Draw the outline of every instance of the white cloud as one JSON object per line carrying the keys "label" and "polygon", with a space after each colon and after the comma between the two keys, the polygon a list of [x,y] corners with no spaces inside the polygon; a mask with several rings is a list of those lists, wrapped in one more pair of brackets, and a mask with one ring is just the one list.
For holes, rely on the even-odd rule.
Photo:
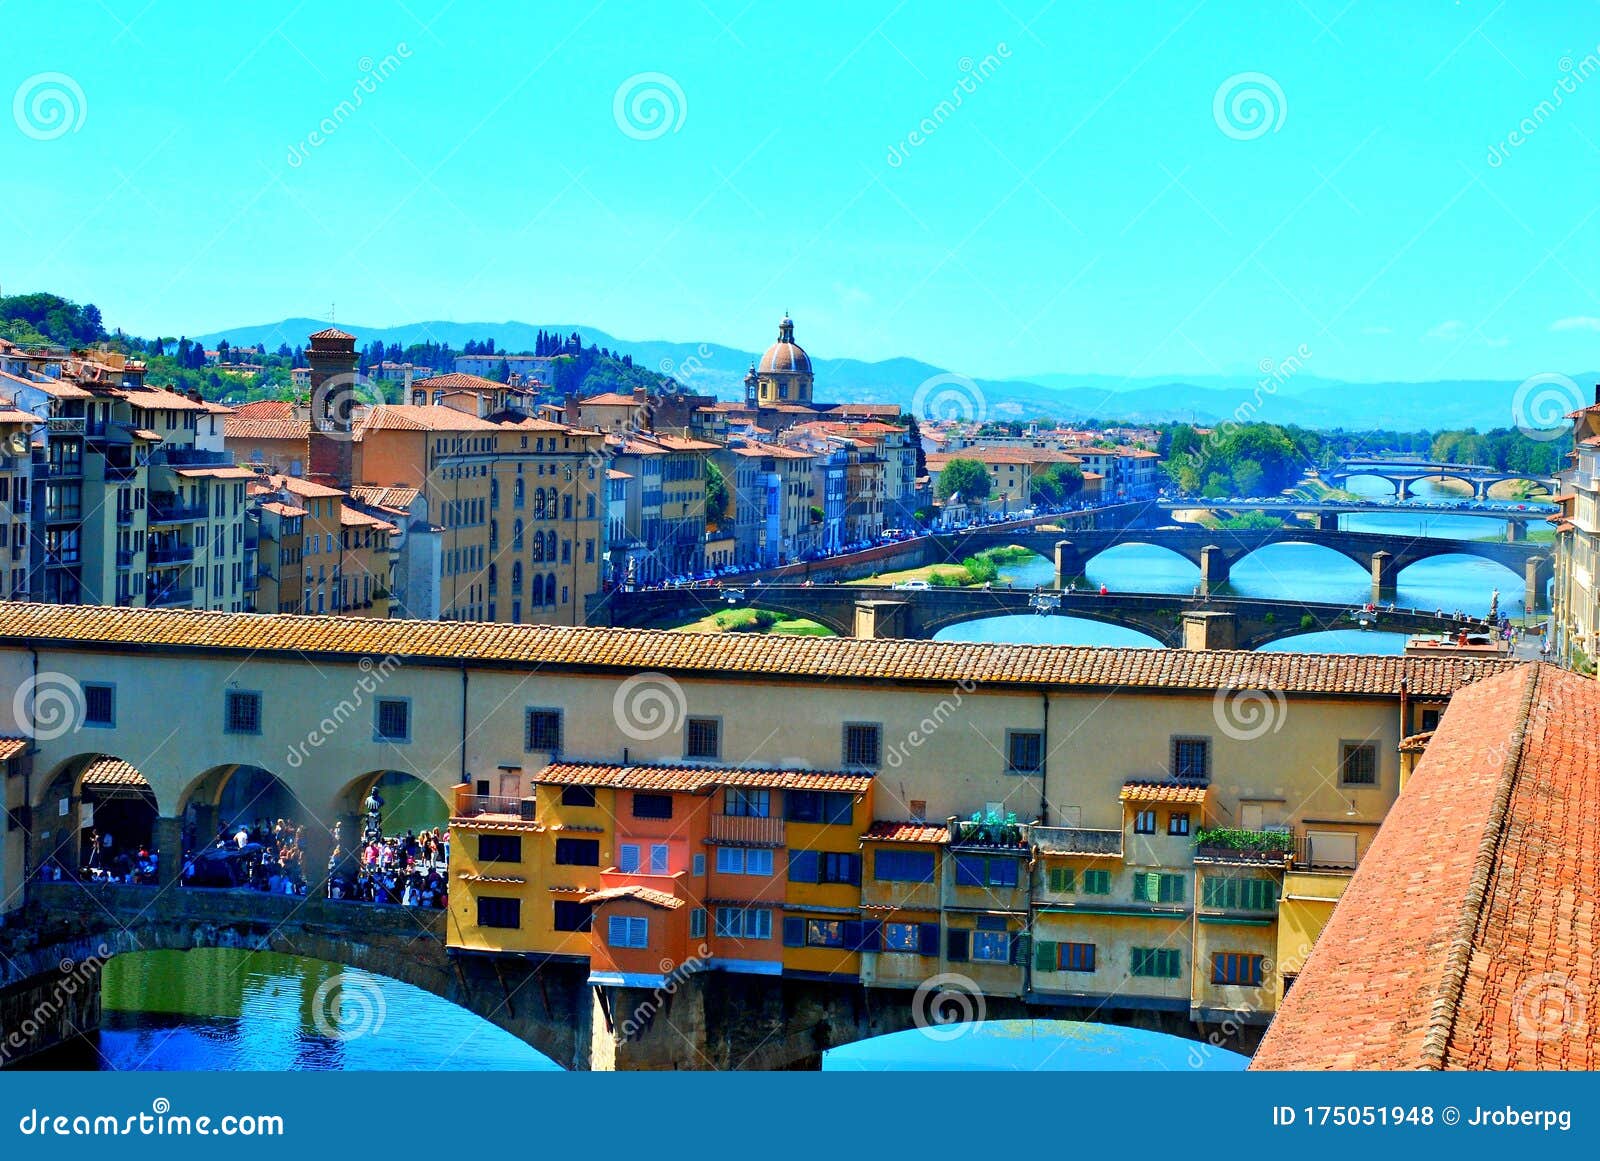
{"label": "white cloud", "polygon": [[1437,325],[1426,332],[1424,337],[1428,339],[1446,341],[1454,341],[1460,339],[1466,332],[1467,326],[1462,320],[1452,319]]}
{"label": "white cloud", "polygon": [[1551,324],[1550,330],[1555,332],[1582,330],[1593,331],[1600,331],[1600,317],[1588,316],[1575,316],[1559,319]]}

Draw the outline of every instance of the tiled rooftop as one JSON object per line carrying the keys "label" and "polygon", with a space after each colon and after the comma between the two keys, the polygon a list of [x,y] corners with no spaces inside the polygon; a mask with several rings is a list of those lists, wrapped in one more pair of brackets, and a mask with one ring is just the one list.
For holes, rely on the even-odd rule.
{"label": "tiled rooftop", "polygon": [[15,737],[0,737],[0,762],[5,761],[25,751],[28,746],[28,739]]}
{"label": "tiled rooftop", "polygon": [[1123,801],[1145,803],[1203,804],[1209,789],[1208,784],[1175,779],[1171,780],[1130,780],[1123,785],[1119,797]]}
{"label": "tiled rooftop", "polygon": [[532,781],[540,784],[577,785],[687,793],[705,793],[720,787],[733,787],[863,792],[871,785],[872,775],[863,773],[764,769],[711,766],[684,766],[616,765],[577,763],[554,763],[533,776]]}
{"label": "tiled rooftop", "polygon": [[874,820],[863,837],[863,841],[935,844],[946,844],[949,838],[948,826],[911,821]]}
{"label": "tiled rooftop", "polygon": [[2,602],[0,606],[0,644],[45,642],[230,649],[255,652],[355,657],[392,654],[415,661],[473,659],[487,666],[563,668],[630,673],[645,671],[754,678],[764,676],[950,685],[962,680],[988,686],[1150,690],[1209,693],[1230,683],[1277,689],[1287,695],[1397,696],[1404,678],[1413,698],[1448,696],[1469,683],[1524,666],[1522,662],[1476,658],[1333,655],[1139,649],[726,634],[713,636],[665,631],[211,612]]}
{"label": "tiled rooftop", "polygon": [[664,892],[641,886],[630,885],[602,889],[585,895],[581,902],[593,904],[625,899],[633,899],[660,908],[670,910],[681,908],[684,904],[683,900]]}
{"label": "tiled rooftop", "polygon": [[1262,1069],[1600,1069],[1600,973],[1596,967],[1596,885],[1600,872],[1600,682],[1539,664],[1491,678],[1456,696],[1277,1015],[1251,1067]]}

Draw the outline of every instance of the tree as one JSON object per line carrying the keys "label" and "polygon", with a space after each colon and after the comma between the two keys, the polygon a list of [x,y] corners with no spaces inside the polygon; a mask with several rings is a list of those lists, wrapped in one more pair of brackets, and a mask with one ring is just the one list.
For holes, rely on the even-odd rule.
{"label": "tree", "polygon": [[963,458],[949,460],[939,474],[936,490],[937,498],[947,501],[956,494],[968,502],[981,502],[989,496],[992,486],[992,480],[986,467],[978,460]]}
{"label": "tree", "polygon": [[705,513],[708,524],[720,526],[726,517],[728,508],[729,496],[724,475],[714,462],[707,460],[705,464],[706,471],[705,484]]}

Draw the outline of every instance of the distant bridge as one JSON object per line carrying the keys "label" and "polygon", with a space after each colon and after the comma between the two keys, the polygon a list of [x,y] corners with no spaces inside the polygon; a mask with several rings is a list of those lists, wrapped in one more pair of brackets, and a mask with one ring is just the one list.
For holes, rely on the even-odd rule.
{"label": "distant bridge", "polygon": [[[1058,603],[1050,612],[1135,629],[1168,646],[1250,649],[1303,632],[1356,627],[1353,607],[1343,604],[1157,594],[1099,593],[1084,588],[1073,593],[971,588],[900,589],[867,585],[763,585],[734,590],[704,586],[614,594],[604,609],[612,625],[636,627],[696,619],[730,607],[760,609],[813,620],[842,636],[930,639],[945,628],[988,617],[1036,613],[1039,599]],[[1377,611],[1373,618],[1376,629],[1414,634],[1454,629],[1456,621],[1419,610]]]}
{"label": "distant bridge", "polygon": [[1160,500],[1151,505],[1153,510],[1168,514],[1179,511],[1207,510],[1217,512],[1255,512],[1284,517],[1306,516],[1316,518],[1316,526],[1323,531],[1339,531],[1339,516],[1393,513],[1418,517],[1423,521],[1423,536],[1429,535],[1426,522],[1430,516],[1465,516],[1505,523],[1509,540],[1524,540],[1528,523],[1544,520],[1550,511],[1509,508],[1505,503],[1480,500],[1460,502],[1468,506],[1443,508],[1419,502],[1382,503],[1341,500],[1302,501],[1285,497],[1249,502],[1207,500],[1202,498],[1185,500]]}
{"label": "distant bridge", "polygon": [[1344,481],[1357,475],[1378,477],[1392,484],[1401,499],[1409,498],[1412,485],[1428,478],[1455,479],[1472,486],[1476,498],[1484,499],[1495,484],[1511,481],[1526,481],[1554,493],[1554,481],[1531,474],[1501,470],[1486,466],[1433,461],[1408,460],[1396,457],[1372,457],[1346,460],[1320,473],[1320,478],[1331,482]]}

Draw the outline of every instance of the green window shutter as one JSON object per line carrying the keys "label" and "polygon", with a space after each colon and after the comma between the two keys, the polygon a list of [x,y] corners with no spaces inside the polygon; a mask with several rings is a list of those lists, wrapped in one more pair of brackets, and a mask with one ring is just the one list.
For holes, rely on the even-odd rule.
{"label": "green window shutter", "polygon": [[1063,890],[1063,872],[1061,868],[1051,868],[1048,873],[1048,882],[1049,890],[1053,892],[1059,892]]}
{"label": "green window shutter", "polygon": [[1133,897],[1135,901],[1147,901],[1147,876],[1141,873],[1134,876],[1133,883]]}
{"label": "green window shutter", "polygon": [[1208,907],[1225,907],[1224,890],[1227,880],[1207,876],[1203,881],[1203,904]]}
{"label": "green window shutter", "polygon": [[1161,901],[1166,902],[1184,902],[1186,893],[1185,880],[1182,875],[1163,875],[1162,880]]}
{"label": "green window shutter", "polygon": [[1076,890],[1076,873],[1074,869],[1066,867],[1063,871],[1063,884],[1062,891],[1066,893],[1074,893]]}
{"label": "green window shutter", "polygon": [[1045,972],[1057,970],[1058,943],[1038,939],[1035,943],[1034,956],[1035,961],[1034,965],[1035,971]]}

